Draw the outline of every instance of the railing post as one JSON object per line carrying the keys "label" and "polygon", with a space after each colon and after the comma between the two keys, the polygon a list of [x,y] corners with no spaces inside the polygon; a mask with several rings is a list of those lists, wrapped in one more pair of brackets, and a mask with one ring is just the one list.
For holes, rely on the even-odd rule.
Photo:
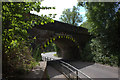
{"label": "railing post", "polygon": [[45,57],[45,61],[47,61],[47,57]]}
{"label": "railing post", "polygon": [[76,80],[80,79],[78,77],[78,71],[76,69],[76,73],[77,77],[76,75]]}
{"label": "railing post", "polygon": [[43,58],[44,60],[45,62],[45,57]]}
{"label": "railing post", "polygon": [[42,55],[42,57],[43,62],[44,60]]}
{"label": "railing post", "polygon": [[[68,68],[68,75],[69,79],[71,79],[70,72],[70,70]],[[67,67],[69,68],[69,66]]]}
{"label": "railing post", "polygon": [[47,56],[47,61],[49,61],[49,58]]}

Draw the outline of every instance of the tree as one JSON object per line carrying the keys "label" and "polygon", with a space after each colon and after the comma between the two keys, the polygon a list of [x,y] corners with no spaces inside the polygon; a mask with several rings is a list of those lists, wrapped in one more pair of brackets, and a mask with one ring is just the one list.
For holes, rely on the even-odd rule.
{"label": "tree", "polygon": [[[3,2],[2,5],[2,37],[2,44],[3,62],[3,72],[5,72],[5,74],[3,74],[3,76],[9,74],[10,74],[16,70],[19,64],[20,69],[22,65],[22,68],[32,68],[33,63],[34,64],[33,60],[34,61],[30,56],[30,52],[31,53],[29,48],[31,45],[29,44],[33,43],[34,40],[32,40],[36,38],[35,37],[31,39],[29,37],[31,36],[28,33],[28,29],[32,29],[30,28],[34,27],[34,24],[39,25],[39,24],[43,25],[49,23],[47,22],[52,22],[54,21],[50,18],[46,16],[42,16],[38,18],[38,16],[31,15],[30,12],[32,10],[34,10],[38,12],[41,10],[39,9],[54,9],[51,7],[40,7],[41,2]],[[31,63],[30,65],[26,65],[27,63]],[[9,71],[6,71],[7,70]]]}
{"label": "tree", "polygon": [[[39,24],[43,25],[45,23],[50,22],[53,20],[49,18],[45,19],[41,17],[45,17],[43,16],[40,17],[42,18],[38,18],[33,15],[30,14],[30,11],[33,10],[37,11],[38,13],[40,10],[41,9],[45,9],[44,7],[40,7],[40,2],[22,2],[18,3],[14,2],[4,2],[2,5],[2,22],[3,28],[2,26],[3,32],[3,45],[4,49],[10,50],[10,49],[18,46],[21,44],[18,44],[20,40],[21,41],[27,41],[28,43],[29,39],[28,41],[29,37],[28,39],[29,36],[27,32],[27,30],[33,27],[33,23],[34,24],[40,25]],[[47,10],[47,7],[46,8]]]}
{"label": "tree", "polygon": [[82,17],[79,12],[79,8],[74,6],[73,6],[72,10],[70,9],[65,9],[62,14],[60,18],[61,21],[65,23],[68,23],[73,25],[78,26],[78,23],[82,22]]}
{"label": "tree", "polygon": [[89,30],[91,30],[91,26],[90,28],[91,24],[91,22],[90,24],[87,20],[80,25],[80,26],[88,29]]}
{"label": "tree", "polygon": [[[92,54],[94,54],[94,58],[93,58],[95,62],[97,62],[113,65],[118,65],[118,56],[120,51],[119,47],[120,49],[119,43],[120,45],[119,30],[119,26],[118,26],[120,19],[118,15],[119,14],[120,16],[119,7],[118,8],[119,4],[120,3],[114,2],[97,2],[95,3],[91,2],[87,2],[84,4],[84,8],[85,7],[87,12],[86,15],[88,20],[86,21],[90,34],[91,34],[96,37],[92,39],[90,44],[91,48]],[[82,26],[86,25],[85,22]]]}

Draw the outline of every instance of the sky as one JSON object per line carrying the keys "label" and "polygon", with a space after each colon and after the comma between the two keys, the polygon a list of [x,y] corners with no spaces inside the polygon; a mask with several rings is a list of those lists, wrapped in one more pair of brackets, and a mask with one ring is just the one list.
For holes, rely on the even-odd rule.
{"label": "sky", "polygon": [[[31,11],[31,13],[39,15],[44,14],[44,15],[53,14],[57,14],[55,18],[52,19],[60,21],[59,19],[62,14],[62,11],[63,13],[64,9],[71,8],[72,8],[72,7],[77,5],[77,0],[45,0],[41,2],[41,6],[54,7],[57,9],[45,10],[40,10],[40,12],[38,13],[34,11]],[[85,14],[85,10],[82,6],[80,9],[80,13],[83,17],[83,22],[86,21]]]}

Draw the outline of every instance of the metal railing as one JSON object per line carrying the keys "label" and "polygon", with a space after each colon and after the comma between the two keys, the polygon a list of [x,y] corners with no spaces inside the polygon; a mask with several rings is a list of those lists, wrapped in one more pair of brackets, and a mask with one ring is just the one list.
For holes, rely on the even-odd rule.
{"label": "metal railing", "polygon": [[45,61],[50,61],[55,60],[55,59],[48,57],[42,56],[42,60]]}
{"label": "metal railing", "polygon": [[60,60],[58,60],[51,58],[42,56],[42,60],[46,61],[50,61],[47,63],[52,66],[63,74],[69,79],[67,80],[93,80],[93,79],[78,69],[73,66],[69,64],[64,61]]}

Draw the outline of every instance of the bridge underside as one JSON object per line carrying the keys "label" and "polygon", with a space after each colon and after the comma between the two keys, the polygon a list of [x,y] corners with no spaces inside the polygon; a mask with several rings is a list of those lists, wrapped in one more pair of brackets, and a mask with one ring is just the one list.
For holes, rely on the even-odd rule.
{"label": "bridge underside", "polygon": [[53,42],[59,47],[60,50],[58,50],[57,54],[63,58],[64,59],[74,60],[75,59],[79,59],[81,50],[82,49],[78,48],[78,47],[75,43],[70,40],[62,38],[63,39],[57,39]]}

